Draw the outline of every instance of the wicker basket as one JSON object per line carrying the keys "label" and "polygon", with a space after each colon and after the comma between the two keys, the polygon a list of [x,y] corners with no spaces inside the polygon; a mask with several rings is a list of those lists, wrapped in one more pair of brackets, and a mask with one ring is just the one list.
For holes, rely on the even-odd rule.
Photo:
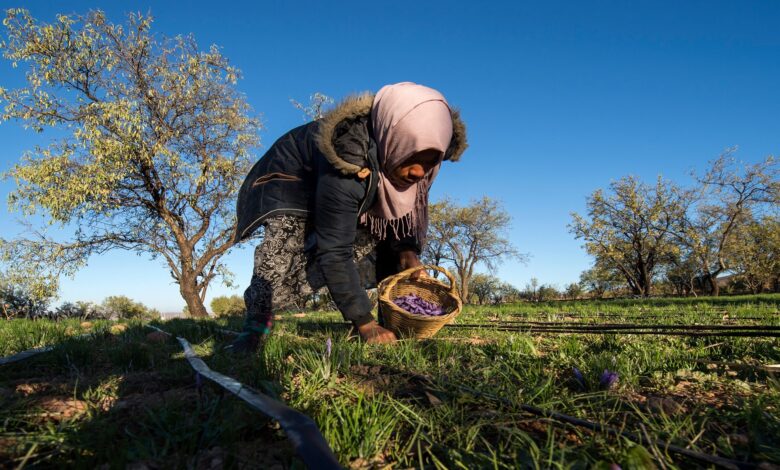
{"label": "wicker basket", "polygon": [[[428,338],[433,336],[446,324],[452,321],[462,311],[462,302],[457,292],[454,278],[446,269],[433,265],[424,265],[411,268],[383,280],[378,286],[379,300],[379,309],[384,327],[389,329],[399,336],[413,336],[417,338]],[[413,294],[427,301],[441,306],[446,313],[441,316],[427,316],[411,314],[394,303],[392,299],[409,294]],[[416,281],[410,278],[411,274],[420,270],[435,270],[444,274],[449,280],[449,286],[439,281],[429,277],[419,277]]]}

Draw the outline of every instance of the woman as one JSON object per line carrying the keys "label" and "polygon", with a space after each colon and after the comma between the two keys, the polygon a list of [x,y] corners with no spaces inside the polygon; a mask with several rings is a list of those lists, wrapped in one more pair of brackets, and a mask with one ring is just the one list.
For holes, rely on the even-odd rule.
{"label": "woman", "polygon": [[247,312],[244,332],[228,347],[237,352],[253,352],[263,337],[270,333],[274,312],[301,308],[306,296],[325,285],[344,318],[352,322],[367,343],[395,342],[395,335],[377,324],[371,313],[372,304],[366,293],[367,288],[375,287],[378,280],[407,268],[420,265],[419,257],[427,229],[428,192],[443,160],[457,161],[467,146],[464,124],[438,91],[409,82],[384,86],[375,96],[365,94],[346,99],[323,118],[292,130],[281,137],[252,168],[240,190],[237,207],[238,219],[236,241],[245,240],[257,227],[264,226],[262,243],[256,248],[252,280],[244,295]]}

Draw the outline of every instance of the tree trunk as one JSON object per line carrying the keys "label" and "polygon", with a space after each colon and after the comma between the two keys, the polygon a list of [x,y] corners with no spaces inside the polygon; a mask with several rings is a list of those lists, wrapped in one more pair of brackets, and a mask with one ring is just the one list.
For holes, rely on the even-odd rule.
{"label": "tree trunk", "polygon": [[648,297],[651,295],[652,291],[652,280],[650,279],[644,279],[642,289],[642,296],[644,297]]}
{"label": "tree trunk", "polygon": [[196,318],[207,318],[208,314],[203,302],[198,292],[196,278],[188,278],[182,277],[179,282],[180,284],[180,292],[187,305],[189,316]]}
{"label": "tree trunk", "polygon": [[715,297],[719,296],[719,286],[716,278],[718,273],[708,273],[706,278],[710,288],[710,294]]}
{"label": "tree trunk", "polygon": [[464,271],[461,275],[461,282],[460,291],[461,299],[464,304],[468,304],[468,298],[469,294],[468,283],[469,281],[468,276]]}

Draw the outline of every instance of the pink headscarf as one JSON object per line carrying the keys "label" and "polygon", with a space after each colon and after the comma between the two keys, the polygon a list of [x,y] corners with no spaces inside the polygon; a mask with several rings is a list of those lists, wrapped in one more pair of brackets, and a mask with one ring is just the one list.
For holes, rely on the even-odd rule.
{"label": "pink headscarf", "polygon": [[[376,204],[361,218],[361,222],[369,226],[371,233],[380,239],[386,239],[388,225],[393,229],[396,239],[414,235],[422,246],[427,233],[428,219],[428,193],[431,185],[438,172],[444,155],[449,146],[453,132],[453,127],[450,109],[443,95],[435,90],[409,81],[383,87],[374,98],[371,113],[374,135],[378,145],[379,175]],[[438,163],[423,179],[412,185],[401,187],[394,186],[386,176],[414,154],[427,149],[439,150],[440,155]]]}

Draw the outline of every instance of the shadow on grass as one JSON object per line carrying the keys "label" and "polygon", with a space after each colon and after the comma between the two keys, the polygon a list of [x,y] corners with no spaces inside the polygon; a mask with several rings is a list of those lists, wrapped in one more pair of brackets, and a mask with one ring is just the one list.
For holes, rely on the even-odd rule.
{"label": "shadow on grass", "polygon": [[[290,448],[283,435],[270,420],[218,386],[205,380],[198,382],[176,339],[151,334],[153,330],[138,324],[129,324],[124,330],[103,328],[86,337],[69,339],[55,346],[54,350],[19,362],[0,367],[0,462],[8,462],[15,467],[21,464],[47,467],[122,468],[132,464],[141,468],[220,468],[224,467],[261,468],[297,466]],[[214,369],[259,389],[269,388],[267,377],[258,356],[239,358],[228,356],[220,351],[230,338],[217,331],[225,325],[214,321],[179,319],[161,325],[165,330],[187,339],[202,359]]]}

